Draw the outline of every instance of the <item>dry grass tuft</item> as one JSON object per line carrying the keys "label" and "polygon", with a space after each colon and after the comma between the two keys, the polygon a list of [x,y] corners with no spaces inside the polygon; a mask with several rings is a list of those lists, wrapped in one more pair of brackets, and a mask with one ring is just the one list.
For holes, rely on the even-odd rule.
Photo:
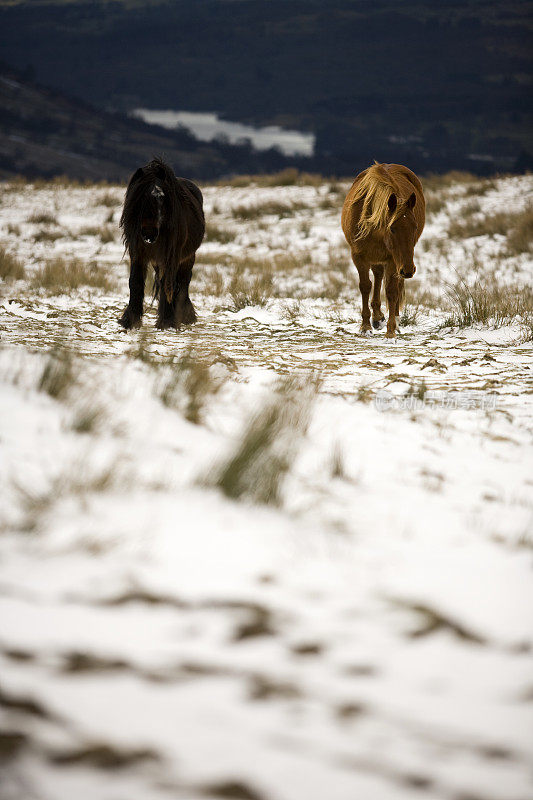
{"label": "dry grass tuft", "polygon": [[426,288],[422,288],[419,281],[412,279],[406,282],[406,296],[412,306],[434,309],[438,308],[440,305],[440,301],[437,294]]}
{"label": "dry grass tuft", "polygon": [[246,499],[252,502],[279,505],[283,481],[289,471],[298,451],[298,445],[308,426],[313,400],[319,387],[316,378],[310,381],[307,377],[307,381],[290,379],[279,385],[275,397],[256,413],[249,423],[234,453],[208,480],[208,484],[218,487],[227,497],[234,499]]}
{"label": "dry grass tuft", "polygon": [[[201,270],[198,275],[203,279],[200,288],[202,293],[219,297],[227,293],[231,295],[234,308],[238,310],[249,305],[264,305],[270,297],[293,296],[298,287],[293,284],[307,285],[309,276],[316,268],[312,263],[312,254],[307,251],[298,251],[293,253],[278,253],[267,258],[245,253],[233,256],[223,253],[200,253],[198,264]],[[277,276],[291,277],[291,284],[276,280]],[[217,268],[201,269],[204,265]]]}
{"label": "dry grass tuft", "polygon": [[500,212],[495,214],[474,219],[467,214],[465,217],[461,216],[452,219],[448,227],[448,236],[452,239],[462,239],[485,235],[492,236],[496,234],[505,235],[509,227],[510,215],[506,212]]}
{"label": "dry grass tuft", "polygon": [[29,486],[17,481],[13,482],[19,496],[25,517],[21,529],[28,532],[35,531],[39,526],[42,516],[53,507],[55,503],[67,497],[77,497],[83,500],[91,494],[126,488],[132,484],[132,478],[116,459],[105,467],[95,468],[82,458],[64,467],[53,477],[49,479],[47,485],[43,488],[39,489],[33,486]]}
{"label": "dry grass tuft", "polygon": [[103,245],[104,244],[110,243],[115,241],[117,230],[113,227],[108,225],[102,228],[99,233],[100,239]]}
{"label": "dry grass tuft", "polygon": [[157,752],[148,748],[122,748],[113,746],[106,742],[97,741],[81,746],[69,746],[62,748],[57,748],[49,752],[48,759],[50,763],[68,767],[79,766],[86,769],[114,770],[127,769],[132,769],[147,762],[156,763],[161,760]]}
{"label": "dry grass tuft", "polygon": [[347,476],[342,448],[339,442],[336,442],[332,449],[329,465],[329,471],[332,478],[342,479],[346,479]]}
{"label": "dry grass tuft", "polygon": [[318,209],[324,210],[341,209],[342,205],[342,199],[337,196],[327,195],[322,196],[318,204]]}
{"label": "dry grass tuft", "polygon": [[218,242],[224,244],[226,244],[234,240],[236,235],[234,231],[232,231],[227,228],[221,227],[215,223],[211,222],[207,222],[205,232],[205,242]]}
{"label": "dry grass tuft", "polygon": [[354,287],[352,283],[347,283],[345,275],[338,270],[330,269],[323,273],[323,278],[322,285],[319,289],[309,294],[316,297],[336,301],[342,298],[346,294],[352,295]]}
{"label": "dry grass tuft", "polygon": [[202,274],[203,281],[199,289],[202,293],[209,296],[218,297],[223,296],[226,292],[224,276],[221,270],[215,267],[208,270],[204,270]]}
{"label": "dry grass tuft", "polygon": [[321,175],[301,172],[298,169],[289,167],[279,172],[271,174],[253,175],[240,175],[228,180],[226,179],[218,182],[218,185],[229,186],[236,188],[241,188],[253,185],[261,187],[288,186],[319,186],[323,184],[324,179]]}
{"label": "dry grass tuft", "polygon": [[407,390],[404,397],[412,397],[421,401],[423,401],[427,393],[428,389],[424,379],[423,379],[418,382],[414,382],[409,385]]}
{"label": "dry grass tuft", "polygon": [[78,259],[68,260],[61,257],[48,259],[43,266],[32,276],[32,283],[35,289],[43,288],[52,293],[64,293],[85,286],[102,289],[107,292],[113,288],[114,283],[109,274],[95,262],[86,263]]}
{"label": "dry grass tuft", "polygon": [[51,231],[45,228],[38,230],[34,235],[33,238],[35,242],[53,242],[63,237],[64,234],[58,231]]}
{"label": "dry grass tuft", "polygon": [[308,238],[310,234],[312,229],[311,220],[309,219],[304,219],[300,224],[299,228],[301,233],[304,238]]}
{"label": "dry grass tuft", "polygon": [[426,204],[426,212],[429,218],[444,209],[451,196],[450,190],[456,186],[464,187],[461,197],[465,199],[474,198],[472,203],[463,207],[462,214],[468,216],[480,210],[478,199],[497,186],[495,179],[480,179],[469,173],[453,171],[444,175],[429,175],[422,180]]}
{"label": "dry grass tuft", "polygon": [[75,409],[71,424],[71,429],[75,432],[81,434],[91,433],[98,429],[104,417],[104,411],[102,407],[92,402],[84,402]]}
{"label": "dry grass tuft", "polygon": [[116,207],[120,202],[112,193],[108,192],[96,199],[95,204],[97,206],[105,206],[111,208]]}
{"label": "dry grass tuft", "polygon": [[[507,246],[505,255],[509,256],[518,255],[524,252],[530,252],[533,246],[533,206],[530,206],[522,212],[510,212],[502,211],[491,215],[474,218],[470,217],[453,219],[448,228],[448,235],[452,238],[464,239],[484,235],[493,236],[497,234],[507,236]],[[473,211],[479,211],[479,204]]]}
{"label": "dry grass tuft", "polygon": [[10,253],[8,253],[4,247],[0,246],[0,278],[5,281],[22,280],[25,276],[25,269],[23,264],[17,257]]}
{"label": "dry grass tuft", "polygon": [[233,304],[233,310],[238,311],[249,306],[264,306],[273,295],[273,276],[271,264],[265,260],[261,271],[250,274],[248,267],[250,262],[242,261],[235,264],[228,288]]}
{"label": "dry grass tuft", "polygon": [[515,215],[512,227],[507,236],[506,256],[513,256],[532,252],[533,248],[533,206],[529,206],[528,208],[519,214]]}
{"label": "dry grass tuft", "polygon": [[197,266],[210,265],[220,266],[229,264],[233,257],[230,257],[228,253],[224,252],[209,252],[204,250],[200,250],[197,257],[196,264]]}
{"label": "dry grass tuft", "polygon": [[[344,253],[338,252],[332,248],[328,265],[318,265],[313,262],[312,253],[308,250],[280,253],[267,257],[259,257],[246,253],[230,258],[219,254],[214,260],[215,264],[223,264],[225,281],[222,275],[217,276],[214,294],[224,294],[224,283],[227,283],[226,291],[230,294],[235,311],[250,305],[265,305],[271,297],[291,298],[316,297],[336,299],[343,294],[353,293],[353,280],[347,276],[349,265]],[[203,291],[207,292],[208,280]]]}
{"label": "dry grass tuft", "polygon": [[38,390],[46,393],[51,397],[55,399],[62,399],[66,397],[71,389],[76,384],[77,377],[72,354],[64,345],[56,345],[50,353],[40,377],[37,386]]}
{"label": "dry grass tuft", "polygon": [[406,304],[401,311],[399,318],[399,322],[400,326],[409,326],[416,325],[418,317],[419,310],[418,306],[414,305],[408,305]]}
{"label": "dry grass tuft", "polygon": [[[331,247],[327,265],[315,264],[308,257],[306,270],[302,275],[305,280],[305,296],[313,298],[324,298],[336,301],[342,299],[352,299],[356,284],[354,277],[350,273],[350,262],[344,251],[338,251]],[[313,288],[309,287],[309,278],[313,283]]]}
{"label": "dry grass tuft", "polygon": [[28,185],[28,177],[20,175],[16,175],[7,182],[3,183],[3,194],[8,193],[20,190]]}
{"label": "dry grass tuft", "polygon": [[293,253],[288,252],[276,254],[268,263],[272,264],[272,268],[275,273],[280,274],[284,276],[290,273],[297,273],[301,271],[308,273],[312,262],[312,254],[308,251],[298,251]]}
{"label": "dry grass tuft", "polygon": [[165,376],[159,383],[157,389],[157,394],[165,406],[180,411],[188,421],[199,425],[202,421],[202,414],[207,398],[219,390],[223,382],[219,379],[215,379],[210,370],[210,359],[206,354],[202,356],[189,347],[178,359],[172,361]]}
{"label": "dry grass tuft", "polygon": [[493,179],[485,179],[478,183],[474,183],[467,185],[462,197],[467,198],[473,196],[480,197],[497,188],[497,182]]}
{"label": "dry grass tuft", "polygon": [[82,236],[98,237],[103,244],[114,242],[117,234],[116,227],[109,225],[102,226],[94,225],[82,227],[77,235]]}
{"label": "dry grass tuft", "polygon": [[[32,180],[33,188],[38,189],[63,188],[100,188],[107,187],[110,185],[106,180],[94,181],[89,179],[85,180],[81,180],[64,175],[59,175],[50,179],[40,178],[33,181]],[[25,182],[28,183],[27,179]]]}
{"label": "dry grass tuft", "polygon": [[358,401],[367,404],[373,399],[374,395],[374,390],[368,386],[364,385],[360,385],[357,390],[356,396]]}
{"label": "dry grass tuft", "polygon": [[283,316],[287,321],[292,322],[296,322],[299,317],[301,313],[301,301],[297,299],[290,300],[286,300],[283,304],[281,310]]}
{"label": "dry grass tuft", "polygon": [[130,358],[138,360],[146,364],[154,366],[158,366],[162,363],[160,358],[150,349],[155,345],[156,341],[154,332],[146,329],[141,329],[138,333],[131,348],[128,349],[126,354]]}
{"label": "dry grass tuft", "polygon": [[237,206],[232,209],[232,215],[235,219],[248,221],[257,219],[266,216],[276,216],[280,218],[288,217],[292,216],[295,212],[308,208],[307,204],[299,203],[294,203],[290,204],[277,201],[266,201],[257,205],[243,205]]}
{"label": "dry grass tuft", "polygon": [[51,214],[47,212],[37,212],[29,217],[28,220],[29,223],[38,224],[58,225],[57,218]]}
{"label": "dry grass tuft", "polygon": [[452,171],[443,175],[429,174],[422,178],[422,182],[424,193],[429,192],[437,192],[451,187],[458,184],[466,184],[479,183],[479,178],[471,173],[460,171]]}
{"label": "dry grass tuft", "polygon": [[461,211],[461,215],[463,218],[467,218],[481,212],[481,205],[478,198],[476,197],[463,204]]}
{"label": "dry grass tuft", "polygon": [[513,322],[518,318],[528,321],[533,313],[533,290],[520,287],[499,287],[495,281],[489,279],[486,284],[477,281],[471,286],[462,281],[448,288],[447,295],[451,305],[450,313],[445,322],[445,326],[460,327],[469,327],[476,323],[489,323],[496,328]]}
{"label": "dry grass tuft", "polygon": [[443,192],[436,193],[433,191],[428,191],[425,195],[426,211],[427,217],[435,215],[445,208],[447,203],[447,198]]}
{"label": "dry grass tuft", "polygon": [[101,228],[97,225],[92,225],[90,226],[85,226],[79,230],[79,236],[99,236]]}
{"label": "dry grass tuft", "polygon": [[521,326],[521,331],[522,335],[521,340],[524,342],[533,342],[533,311],[526,311],[523,315]]}

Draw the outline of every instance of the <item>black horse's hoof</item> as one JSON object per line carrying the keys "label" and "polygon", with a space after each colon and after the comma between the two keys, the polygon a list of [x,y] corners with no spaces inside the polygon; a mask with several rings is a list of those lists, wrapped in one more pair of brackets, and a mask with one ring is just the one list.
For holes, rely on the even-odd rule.
{"label": "black horse's hoof", "polygon": [[380,320],[372,320],[372,327],[376,330],[380,330],[384,325],[384,318]]}
{"label": "black horse's hoof", "polygon": [[129,330],[133,328],[140,328],[142,323],[142,317],[138,315],[133,314],[128,306],[124,311],[122,315],[118,319],[119,323],[124,329]]}
{"label": "black horse's hoof", "polygon": [[172,328],[176,329],[179,327],[177,323],[174,319],[166,318],[164,319],[157,319],[155,326],[156,329],[160,330],[164,330]]}
{"label": "black horse's hoof", "polygon": [[185,305],[183,309],[182,314],[181,323],[188,325],[194,324],[197,320],[197,316],[195,310],[191,301],[189,300]]}

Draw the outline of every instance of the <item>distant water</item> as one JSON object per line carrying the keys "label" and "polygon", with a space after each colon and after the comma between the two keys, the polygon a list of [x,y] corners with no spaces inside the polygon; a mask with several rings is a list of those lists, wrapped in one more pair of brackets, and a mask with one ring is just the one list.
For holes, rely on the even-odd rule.
{"label": "distant water", "polygon": [[278,126],[271,126],[256,128],[239,123],[221,120],[216,113],[205,113],[165,110],[155,110],[140,108],[132,110],[131,114],[142,119],[149,124],[155,124],[171,129],[179,125],[189,129],[199,140],[209,141],[223,134],[232,143],[237,143],[244,139],[249,139],[255,149],[264,150],[276,145],[285,155],[294,155],[311,156],[314,150],[315,140],[314,135],[293,130],[284,129]]}

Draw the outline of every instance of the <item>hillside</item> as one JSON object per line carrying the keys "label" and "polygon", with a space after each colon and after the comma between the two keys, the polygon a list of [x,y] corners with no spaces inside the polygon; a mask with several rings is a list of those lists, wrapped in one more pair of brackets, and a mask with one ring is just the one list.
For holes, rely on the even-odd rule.
{"label": "hillside", "polygon": [[373,160],[404,161],[420,172],[466,169],[482,174],[531,166],[531,20],[530,3],[471,0],[430,3],[425,0],[415,2],[323,0],[204,0],[196,3],[177,0],[171,3],[63,2],[4,4],[0,9],[0,45],[6,61],[37,76],[37,80],[116,111],[139,107],[220,112],[225,118],[255,123],[272,123],[316,133],[320,171],[349,174]]}
{"label": "hillside", "polygon": [[121,115],[102,111],[80,100],[31,82],[21,74],[0,65],[0,178],[18,174],[33,177],[48,177],[63,175],[78,179],[124,181],[138,165],[161,153],[178,173],[200,179],[207,179],[237,172],[254,172],[280,169],[291,163],[278,152],[270,151],[256,152],[245,146],[228,145],[221,142],[201,143],[183,129],[170,131]]}

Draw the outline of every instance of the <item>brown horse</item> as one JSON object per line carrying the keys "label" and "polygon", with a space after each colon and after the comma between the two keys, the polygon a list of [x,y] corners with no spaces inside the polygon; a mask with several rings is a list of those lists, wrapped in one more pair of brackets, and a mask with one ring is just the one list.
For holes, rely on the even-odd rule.
{"label": "brown horse", "polygon": [[425,222],[425,203],[422,186],[416,175],[405,166],[394,164],[380,164],[376,163],[357,176],[345,199],[342,212],[342,228],[351,250],[352,259],[359,275],[359,285],[362,297],[362,333],[371,332],[369,302],[371,288],[370,269],[374,277],[372,297],[372,326],[376,329],[382,328],[384,318],[381,309],[381,285],[384,277],[386,299],[389,313],[386,336],[392,339],[395,335],[398,314],[405,298],[404,279],[412,277],[416,271],[414,263],[414,248],[423,230]]}

